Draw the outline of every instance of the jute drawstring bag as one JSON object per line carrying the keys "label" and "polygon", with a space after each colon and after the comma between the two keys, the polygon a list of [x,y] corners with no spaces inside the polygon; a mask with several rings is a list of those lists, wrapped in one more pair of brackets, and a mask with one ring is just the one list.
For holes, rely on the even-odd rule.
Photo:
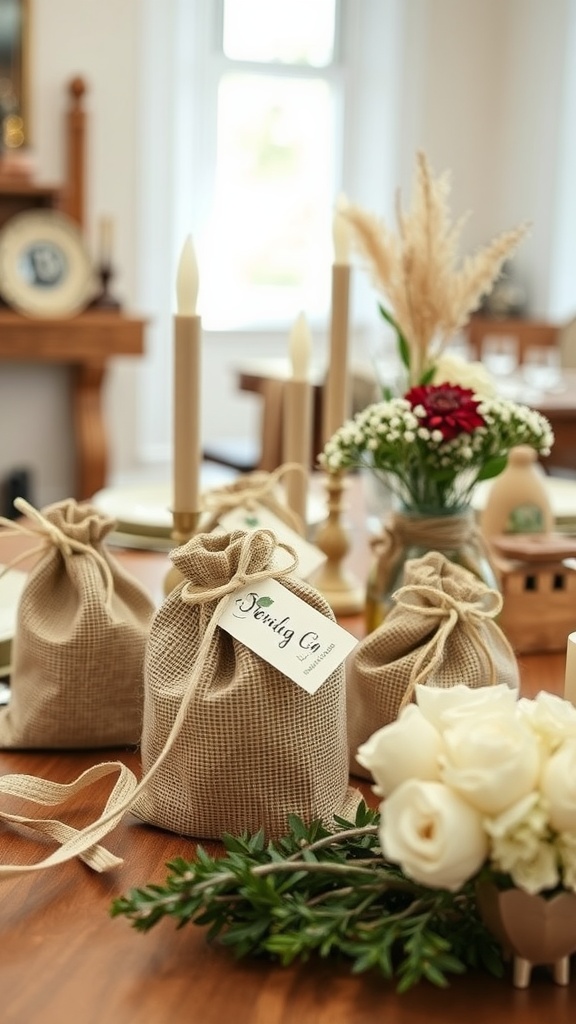
{"label": "jute drawstring bag", "polygon": [[[147,771],[161,753],[184,697],[188,693],[187,715],[167,757],[132,809],[135,814],[148,822],[173,831],[204,838],[219,838],[224,831],[235,833],[263,829],[269,838],[285,835],[288,815],[294,812],[308,821],[352,813],[359,795],[348,788],[344,667],[340,666],[312,696],[222,629],[202,657],[202,673],[197,671],[203,639],[212,623],[222,596],[251,580],[264,579],[274,574],[276,539],[270,531],[260,530],[248,535],[239,530],[229,534],[204,534],[172,553],[172,559],[186,583],[168,597],[154,620],[147,652],[145,710],[142,744],[143,770]],[[316,589],[292,575],[282,575],[282,585],[306,603],[333,620],[333,612]],[[248,551],[247,567],[239,569]]]}
{"label": "jute drawstring bag", "polygon": [[0,710],[0,748],[52,749],[95,748],[139,743],[142,723],[144,653],[154,606],[145,589],[120,566],[103,543],[115,524],[88,504],[70,499],[48,506],[39,512],[21,498],[14,504],[26,517],[26,521],[4,521],[10,530],[38,538],[39,544],[31,553],[40,557],[28,576],[19,602],[13,647],[10,704]]}
{"label": "jute drawstring bag", "polygon": [[447,688],[460,683],[473,687],[505,683],[512,688],[519,688],[519,669],[513,649],[495,620],[502,607],[502,596],[467,570],[453,563],[439,552],[432,551],[420,558],[406,561],[405,584],[392,595],[393,606],[384,621],[357,646],[348,660],[347,671],[348,730],[351,773],[367,778],[371,775],[356,761],[355,752],[376,730],[395,720],[401,710],[412,700],[416,684]]}
{"label": "jute drawstring bag", "polygon": [[[102,816],[80,831],[57,820],[33,818],[0,811],[0,822],[18,822],[62,845],[36,865],[0,865],[0,879],[52,867],[78,856],[96,871],[106,871],[122,862],[98,843],[130,810],[147,822],[190,836],[220,838],[222,833],[264,830],[270,839],[286,834],[287,816],[293,812],[308,821],[320,818],[329,826],[335,815],[353,819],[361,794],[348,786],[344,667],[337,668],[312,697],[218,627],[219,617],[241,588],[264,579],[276,579],[318,611],[333,619],[329,606],[313,587],[291,575],[298,563],[293,551],[267,530],[226,534],[201,534],[170,554],[185,580],[166,599],[152,621],[145,666],[145,715],[142,739],[144,773],[140,782],[121,761],[94,765],[68,786],[24,775],[0,776],[0,794],[52,807],[104,776],[118,775]],[[276,549],[282,548],[294,558],[289,565],[280,568]]]}

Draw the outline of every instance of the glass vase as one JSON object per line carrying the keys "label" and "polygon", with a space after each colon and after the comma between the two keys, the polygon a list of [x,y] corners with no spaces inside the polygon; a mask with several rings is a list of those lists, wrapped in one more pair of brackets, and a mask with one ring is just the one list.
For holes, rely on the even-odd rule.
{"label": "glass vase", "polygon": [[367,583],[365,614],[366,632],[372,632],[384,619],[392,606],[392,594],[403,585],[404,567],[408,560],[421,557],[431,551],[438,551],[451,561],[469,570],[488,586],[498,591],[498,582],[486,546],[478,528],[473,510],[467,507],[456,511],[438,510],[419,512],[405,510],[391,514],[385,523],[382,536],[373,540],[374,556]]}

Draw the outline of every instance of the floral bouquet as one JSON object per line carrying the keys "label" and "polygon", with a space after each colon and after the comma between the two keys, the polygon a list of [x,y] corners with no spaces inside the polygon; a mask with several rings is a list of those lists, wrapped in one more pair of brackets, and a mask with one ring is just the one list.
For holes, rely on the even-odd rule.
{"label": "floral bouquet", "polygon": [[380,840],[384,857],[400,865],[407,876],[427,886],[456,891],[473,877],[489,877],[503,887],[517,886],[529,893],[553,893],[560,889],[576,892],[576,709],[569,702],[543,691],[533,700],[517,697],[506,685],[474,689],[461,685],[447,689],[416,686],[416,703],[405,708],[396,721],[377,731],[358,751],[357,758],[374,775],[376,793],[385,798],[381,806]]}
{"label": "floral bouquet", "polygon": [[384,301],[379,310],[395,331],[407,385],[401,395],[383,387],[383,400],[367,407],[334,433],[319,456],[319,465],[335,478],[347,470],[367,468],[398,502],[398,510],[385,522],[382,536],[374,540],[375,560],[368,579],[365,615],[368,632],[376,628],[390,609],[392,592],[403,583],[403,564],[409,559],[435,549],[474,573],[490,587],[496,588],[498,571],[478,529],[470,502],[477,482],[494,478],[505,468],[511,447],[529,445],[540,455],[548,454],[554,439],[548,419],[527,407],[498,397],[493,384],[481,363],[468,363],[445,350],[454,334],[463,327],[499,274],[501,267],[526,232],[525,224],[499,235],[486,247],[457,266],[457,247],[464,220],[451,224],[448,208],[449,181],[446,173],[435,179],[425,156],[419,152],[411,209],[398,212],[398,233],[354,205],[341,210],[349,222],[355,242],[365,259]]}
{"label": "floral bouquet", "polygon": [[576,710],[571,703],[544,691],[533,700],[519,699],[504,685],[473,690],[462,685],[445,690],[417,686],[417,703],[406,708],[395,722],[380,729],[358,750],[357,757],[376,779],[375,792],[381,795],[380,842],[384,859],[399,865],[405,876],[424,886],[457,894],[474,884],[480,916],[509,953],[514,954],[514,982],[519,988],[528,986],[532,963],[553,963],[555,980],[562,985],[569,982],[569,957],[576,949]]}
{"label": "floral bouquet", "polygon": [[549,422],[543,415],[525,406],[495,397],[485,397],[478,391],[452,383],[413,386],[403,397],[395,397],[370,405],[337,431],[325,446],[319,462],[331,473],[362,467],[369,469],[396,495],[405,511],[436,515],[468,508],[476,482],[494,477],[504,469],[511,447],[529,445],[542,455],[548,455],[554,439]]}
{"label": "floral bouquet", "polygon": [[503,264],[527,230],[524,225],[498,236],[483,250],[456,266],[456,250],[464,220],[451,224],[447,204],[449,181],[446,173],[435,180],[425,155],[419,152],[411,209],[399,212],[397,235],[378,219],[352,205],[342,211],[350,223],[357,246],[368,262],[376,286],[388,304],[379,308],[395,331],[408,386],[404,394],[396,397],[385,387],[383,401],[369,406],[335,433],[320,456],[320,464],[330,473],[361,467],[372,469],[408,511],[431,514],[457,511],[468,506],[476,482],[494,477],[504,469],[511,447],[527,444],[543,455],[548,454],[554,439],[549,423],[542,415],[524,406],[497,398],[492,380],[480,363],[469,363],[445,351],[453,335],[463,326],[495,280]]}

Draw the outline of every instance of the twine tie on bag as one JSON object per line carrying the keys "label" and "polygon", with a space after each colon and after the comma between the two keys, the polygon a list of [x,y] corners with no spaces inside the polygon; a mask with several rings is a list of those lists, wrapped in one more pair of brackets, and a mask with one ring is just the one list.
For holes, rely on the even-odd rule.
{"label": "twine tie on bag", "polygon": [[383,590],[385,583],[385,575],[388,565],[395,562],[406,548],[413,547],[427,549],[432,548],[443,551],[456,550],[472,538],[487,561],[491,562],[489,551],[477,526],[474,514],[470,509],[458,513],[439,516],[414,516],[404,513],[393,513],[384,524],[382,534],[372,539],[371,546],[377,561],[377,586]]}
{"label": "twine tie on bag", "polygon": [[8,526],[7,533],[40,538],[40,542],[33,548],[12,559],[0,574],[0,578],[23,561],[40,553],[50,546],[57,548],[65,559],[77,553],[90,556],[100,569],[105,583],[106,591],[106,606],[110,605],[115,587],[111,570],[105,558],[92,546],[69,536],[23,498],[16,498],[13,505],[28,518],[32,525],[0,517],[0,525]]}
{"label": "twine tie on bag", "polygon": [[[490,656],[490,648],[482,628],[484,622],[495,618],[501,610],[503,602],[502,596],[496,590],[487,590],[480,601],[463,601],[426,584],[412,584],[399,589],[393,596],[398,605],[438,625],[427,646],[423,648],[413,665],[405,694],[400,705],[401,710],[412,700],[416,685],[433,672],[443,659],[447,641],[455,626],[459,624],[462,634],[466,636],[477,655],[489,665],[489,685],[495,685],[497,676],[496,668]],[[435,603],[427,605],[416,599],[429,599]]]}
{"label": "twine tie on bag", "polygon": [[[145,776],[138,783],[134,774],[121,762],[110,762],[93,766],[67,786],[24,775],[0,776],[0,794],[17,796],[49,806],[71,794],[79,792],[93,782],[117,770],[119,776],[111,792],[102,815],[83,829],[77,830],[57,820],[21,817],[0,811],[0,820],[16,822],[52,838],[62,845],[42,861],[29,865],[0,865],[0,879],[37,871],[63,863],[78,856],[96,871],[106,871],[123,861],[96,844],[117,825],[166,759],[180,731],[195,688],[204,671],[204,662],[212,641],[221,615],[235,593],[247,585],[265,579],[282,579],[297,569],[298,559],[296,553],[289,545],[277,542],[273,533],[267,529],[243,533],[237,567],[232,577],[227,583],[211,587],[198,587],[183,583],[179,595],[184,603],[207,603],[216,600],[217,604],[198,649],[195,664],[172,727],[161,752]],[[251,559],[262,538],[270,542],[272,550],[282,547],[293,559],[288,565],[249,571]]]}
{"label": "twine tie on bag", "polygon": [[259,503],[278,515],[279,511],[287,524],[298,533],[302,533],[303,527],[300,517],[287,506],[280,506],[275,497],[275,488],[289,472],[305,473],[304,467],[297,463],[285,463],[271,472],[257,470],[242,476],[232,483],[205,493],[201,496],[201,510],[213,514],[205,528],[205,532],[211,532],[221,515],[237,508],[245,508],[249,511],[254,511]]}

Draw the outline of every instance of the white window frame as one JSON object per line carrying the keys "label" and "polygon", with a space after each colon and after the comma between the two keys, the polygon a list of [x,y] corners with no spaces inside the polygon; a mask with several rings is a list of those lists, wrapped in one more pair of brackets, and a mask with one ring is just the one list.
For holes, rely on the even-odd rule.
{"label": "white window frame", "polygon": [[[213,0],[143,0],[142,72],[140,220],[142,245],[138,279],[139,306],[150,313],[147,354],[139,376],[139,460],[145,464],[171,462],[171,343],[177,263],[186,235],[203,236],[216,151],[216,110],[217,84],[222,68],[236,64],[215,51],[221,5]],[[332,187],[334,198],[341,192],[367,207],[382,213],[397,180],[396,155],[393,145],[396,93],[398,77],[396,35],[401,29],[401,0],[339,0],[334,64],[332,69],[274,65],[276,75],[330,75],[339,99],[341,155]],[[287,319],[243,329],[205,332],[205,351],[225,362],[231,355],[282,354],[292,322]],[[356,274],[351,311],[352,328],[359,330],[375,311],[374,295],[362,274]],[[326,334],[328,309],[325,322],[310,323],[314,334]],[[213,436],[213,424],[205,425],[202,436]],[[239,61],[244,71],[252,65]]]}
{"label": "white window frame", "polygon": [[[332,63],[323,67],[300,64],[272,63],[238,60],[227,57],[222,48],[224,0],[213,0],[209,6],[213,16],[204,22],[202,34],[202,52],[197,58],[203,81],[203,102],[199,105],[191,104],[190,110],[184,114],[182,127],[195,121],[197,125],[196,144],[192,147],[202,154],[203,176],[199,188],[188,209],[183,188],[175,199],[175,203],[182,206],[181,212],[175,209],[176,222],[184,222],[187,211],[192,219],[201,264],[201,254],[208,227],[214,192],[211,173],[216,166],[217,152],[217,105],[219,85],[223,77],[230,73],[304,80],[321,80],[327,82],[333,97],[334,175],[332,181],[327,183],[327,194],[335,197],[342,189],[344,169],[344,72],[341,55],[341,24],[343,13],[343,0],[335,0],[335,24],[334,55]],[[251,331],[263,333],[277,330],[285,331],[290,321],[292,311],[294,318],[299,311],[288,297],[283,310],[278,316],[258,316],[248,319],[225,316],[223,328],[218,318],[212,323],[207,320],[207,328],[222,332]],[[182,57],[182,75],[191,69],[190,57],[185,53]],[[310,326],[319,327],[322,314],[317,313]],[[186,176],[190,178],[197,172],[192,161]],[[194,83],[190,82],[187,93],[190,98],[194,95]],[[328,266],[330,250],[328,236],[326,260]],[[181,153],[182,168],[187,154]],[[182,39],[188,34],[184,30]]]}

